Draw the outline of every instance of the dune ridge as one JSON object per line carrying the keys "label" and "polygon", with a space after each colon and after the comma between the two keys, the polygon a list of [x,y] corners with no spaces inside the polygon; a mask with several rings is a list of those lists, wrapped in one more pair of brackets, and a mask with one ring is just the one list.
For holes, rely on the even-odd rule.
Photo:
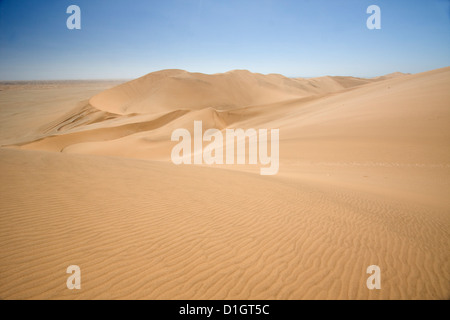
{"label": "dune ridge", "polygon": [[350,77],[325,77],[308,79],[296,78],[289,78],[276,74],[264,75],[250,72],[246,70],[236,70],[225,73],[210,75],[198,73],[192,73],[182,70],[165,70],[155,72],[105,91],[90,99],[90,104],[98,109],[118,114],[145,113],[164,111],[187,108],[196,110],[210,107],[220,110],[227,110],[240,107],[263,104],[285,100],[335,92],[347,88],[357,86],[375,81],[371,79],[362,79]]}

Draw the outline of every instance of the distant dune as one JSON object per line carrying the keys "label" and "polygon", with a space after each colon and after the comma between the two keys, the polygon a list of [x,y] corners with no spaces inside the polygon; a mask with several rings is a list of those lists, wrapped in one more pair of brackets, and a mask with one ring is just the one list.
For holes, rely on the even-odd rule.
{"label": "distant dune", "polygon": [[289,99],[308,97],[312,95],[325,94],[338,91],[346,88],[368,83],[375,80],[347,77],[327,77],[308,79],[294,79],[275,74],[265,75],[252,73],[245,70],[236,70],[221,74],[208,75],[197,73],[191,73],[181,70],[165,70],[152,73],[103,92],[90,99],[90,104],[100,110],[123,115],[136,113],[140,114],[145,113],[165,112],[175,109],[201,109],[211,107],[220,110],[228,110],[240,107],[278,102]]}
{"label": "distant dune", "polygon": [[[334,76],[307,79],[286,77],[276,74],[263,75],[241,70],[209,75],[178,70],[158,71],[129,82],[85,86],[78,84],[68,88],[40,88],[37,94],[22,90],[1,91],[0,172],[2,200],[0,206],[0,299],[62,298],[67,299],[103,298],[174,299],[450,299],[450,281],[450,71],[449,67],[413,75],[397,73],[370,79]],[[197,166],[176,166],[169,160],[174,143],[169,138],[176,128],[193,129],[193,122],[203,121],[203,129],[252,128],[280,129],[280,169],[278,175],[269,177],[259,176],[258,169],[249,165]],[[72,263],[82,268],[82,291],[66,290],[66,269]],[[382,273],[382,290],[367,290],[368,265],[379,265]]]}

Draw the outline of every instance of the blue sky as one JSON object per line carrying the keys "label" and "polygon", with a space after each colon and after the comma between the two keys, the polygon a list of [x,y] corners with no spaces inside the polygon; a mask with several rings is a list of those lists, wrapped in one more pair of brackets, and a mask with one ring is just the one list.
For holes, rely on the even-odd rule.
{"label": "blue sky", "polygon": [[[450,65],[450,0],[210,0],[45,0],[0,0],[0,80],[81,79],[135,78],[156,70],[175,68],[196,72],[210,73],[223,72],[234,69],[243,69],[263,73],[279,73],[293,77],[297,76],[348,75],[370,77],[398,71],[416,73]],[[81,30],[70,30],[66,28],[67,8],[71,3],[81,7]],[[369,30],[366,26],[367,6],[377,4],[381,9],[381,30]]]}

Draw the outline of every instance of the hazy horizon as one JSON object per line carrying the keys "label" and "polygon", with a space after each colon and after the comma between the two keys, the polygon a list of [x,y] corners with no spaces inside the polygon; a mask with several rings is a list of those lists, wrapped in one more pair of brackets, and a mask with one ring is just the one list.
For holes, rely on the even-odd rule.
{"label": "hazy horizon", "polygon": [[[21,79],[17,80],[5,79],[0,79],[0,83],[15,82],[80,82],[87,82],[91,81],[95,82],[108,81],[130,81],[135,79],[140,78],[152,73],[165,70],[173,70],[176,68],[170,68],[168,69],[164,69],[151,71],[141,75],[134,78],[84,78],[72,79],[68,78],[52,79]],[[278,73],[265,73],[253,72],[252,70],[242,69],[237,69],[229,70],[224,72],[212,73],[207,73],[195,71],[179,69],[193,74],[198,73],[208,75],[221,74],[233,71],[242,70],[249,71],[250,73],[266,75],[275,74],[279,74],[288,78],[293,79],[299,78],[308,79],[324,77],[330,76],[331,77],[352,77],[364,79],[370,79],[396,73],[411,74],[414,73],[410,73],[398,71],[394,71],[384,74],[380,74],[372,77],[366,76],[368,77],[362,76],[358,77],[348,74],[327,74],[316,76],[293,76],[289,77],[285,75]],[[433,70],[427,70],[423,72],[432,71]]]}
{"label": "hazy horizon", "polygon": [[[350,76],[370,78],[394,72],[416,73],[450,66],[449,0],[418,1],[398,1],[348,0],[343,3],[332,1],[228,1],[224,3],[217,1],[133,1],[132,6],[126,1],[53,1],[39,2],[27,0],[17,1],[5,0],[0,3],[0,80],[64,80],[133,79],[155,71],[167,69],[180,69],[208,74],[221,73],[231,70],[244,69],[263,74],[278,73],[290,77],[316,77],[328,75]],[[370,30],[366,27],[367,9],[372,3],[381,7],[381,30]],[[66,27],[67,7],[74,4],[81,8],[81,30],[70,30]]]}

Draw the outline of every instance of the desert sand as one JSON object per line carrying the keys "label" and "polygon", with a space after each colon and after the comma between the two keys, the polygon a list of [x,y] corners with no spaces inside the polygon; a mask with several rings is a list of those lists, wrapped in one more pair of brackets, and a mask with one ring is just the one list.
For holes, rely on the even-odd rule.
{"label": "desert sand", "polygon": [[[0,85],[0,240],[0,299],[450,299],[450,67],[413,75],[397,73],[370,79],[350,77],[289,78],[276,74],[263,75],[241,70],[209,75],[177,70],[164,70],[124,83],[109,82],[15,83]],[[178,128],[193,129],[194,120],[202,120],[204,128],[276,128],[280,130],[280,169],[276,176],[260,176],[258,165],[174,165],[170,158],[172,148],[171,133]],[[81,267],[81,290],[68,290],[66,269],[70,264]],[[381,290],[368,290],[366,268],[377,264],[381,270]]]}

